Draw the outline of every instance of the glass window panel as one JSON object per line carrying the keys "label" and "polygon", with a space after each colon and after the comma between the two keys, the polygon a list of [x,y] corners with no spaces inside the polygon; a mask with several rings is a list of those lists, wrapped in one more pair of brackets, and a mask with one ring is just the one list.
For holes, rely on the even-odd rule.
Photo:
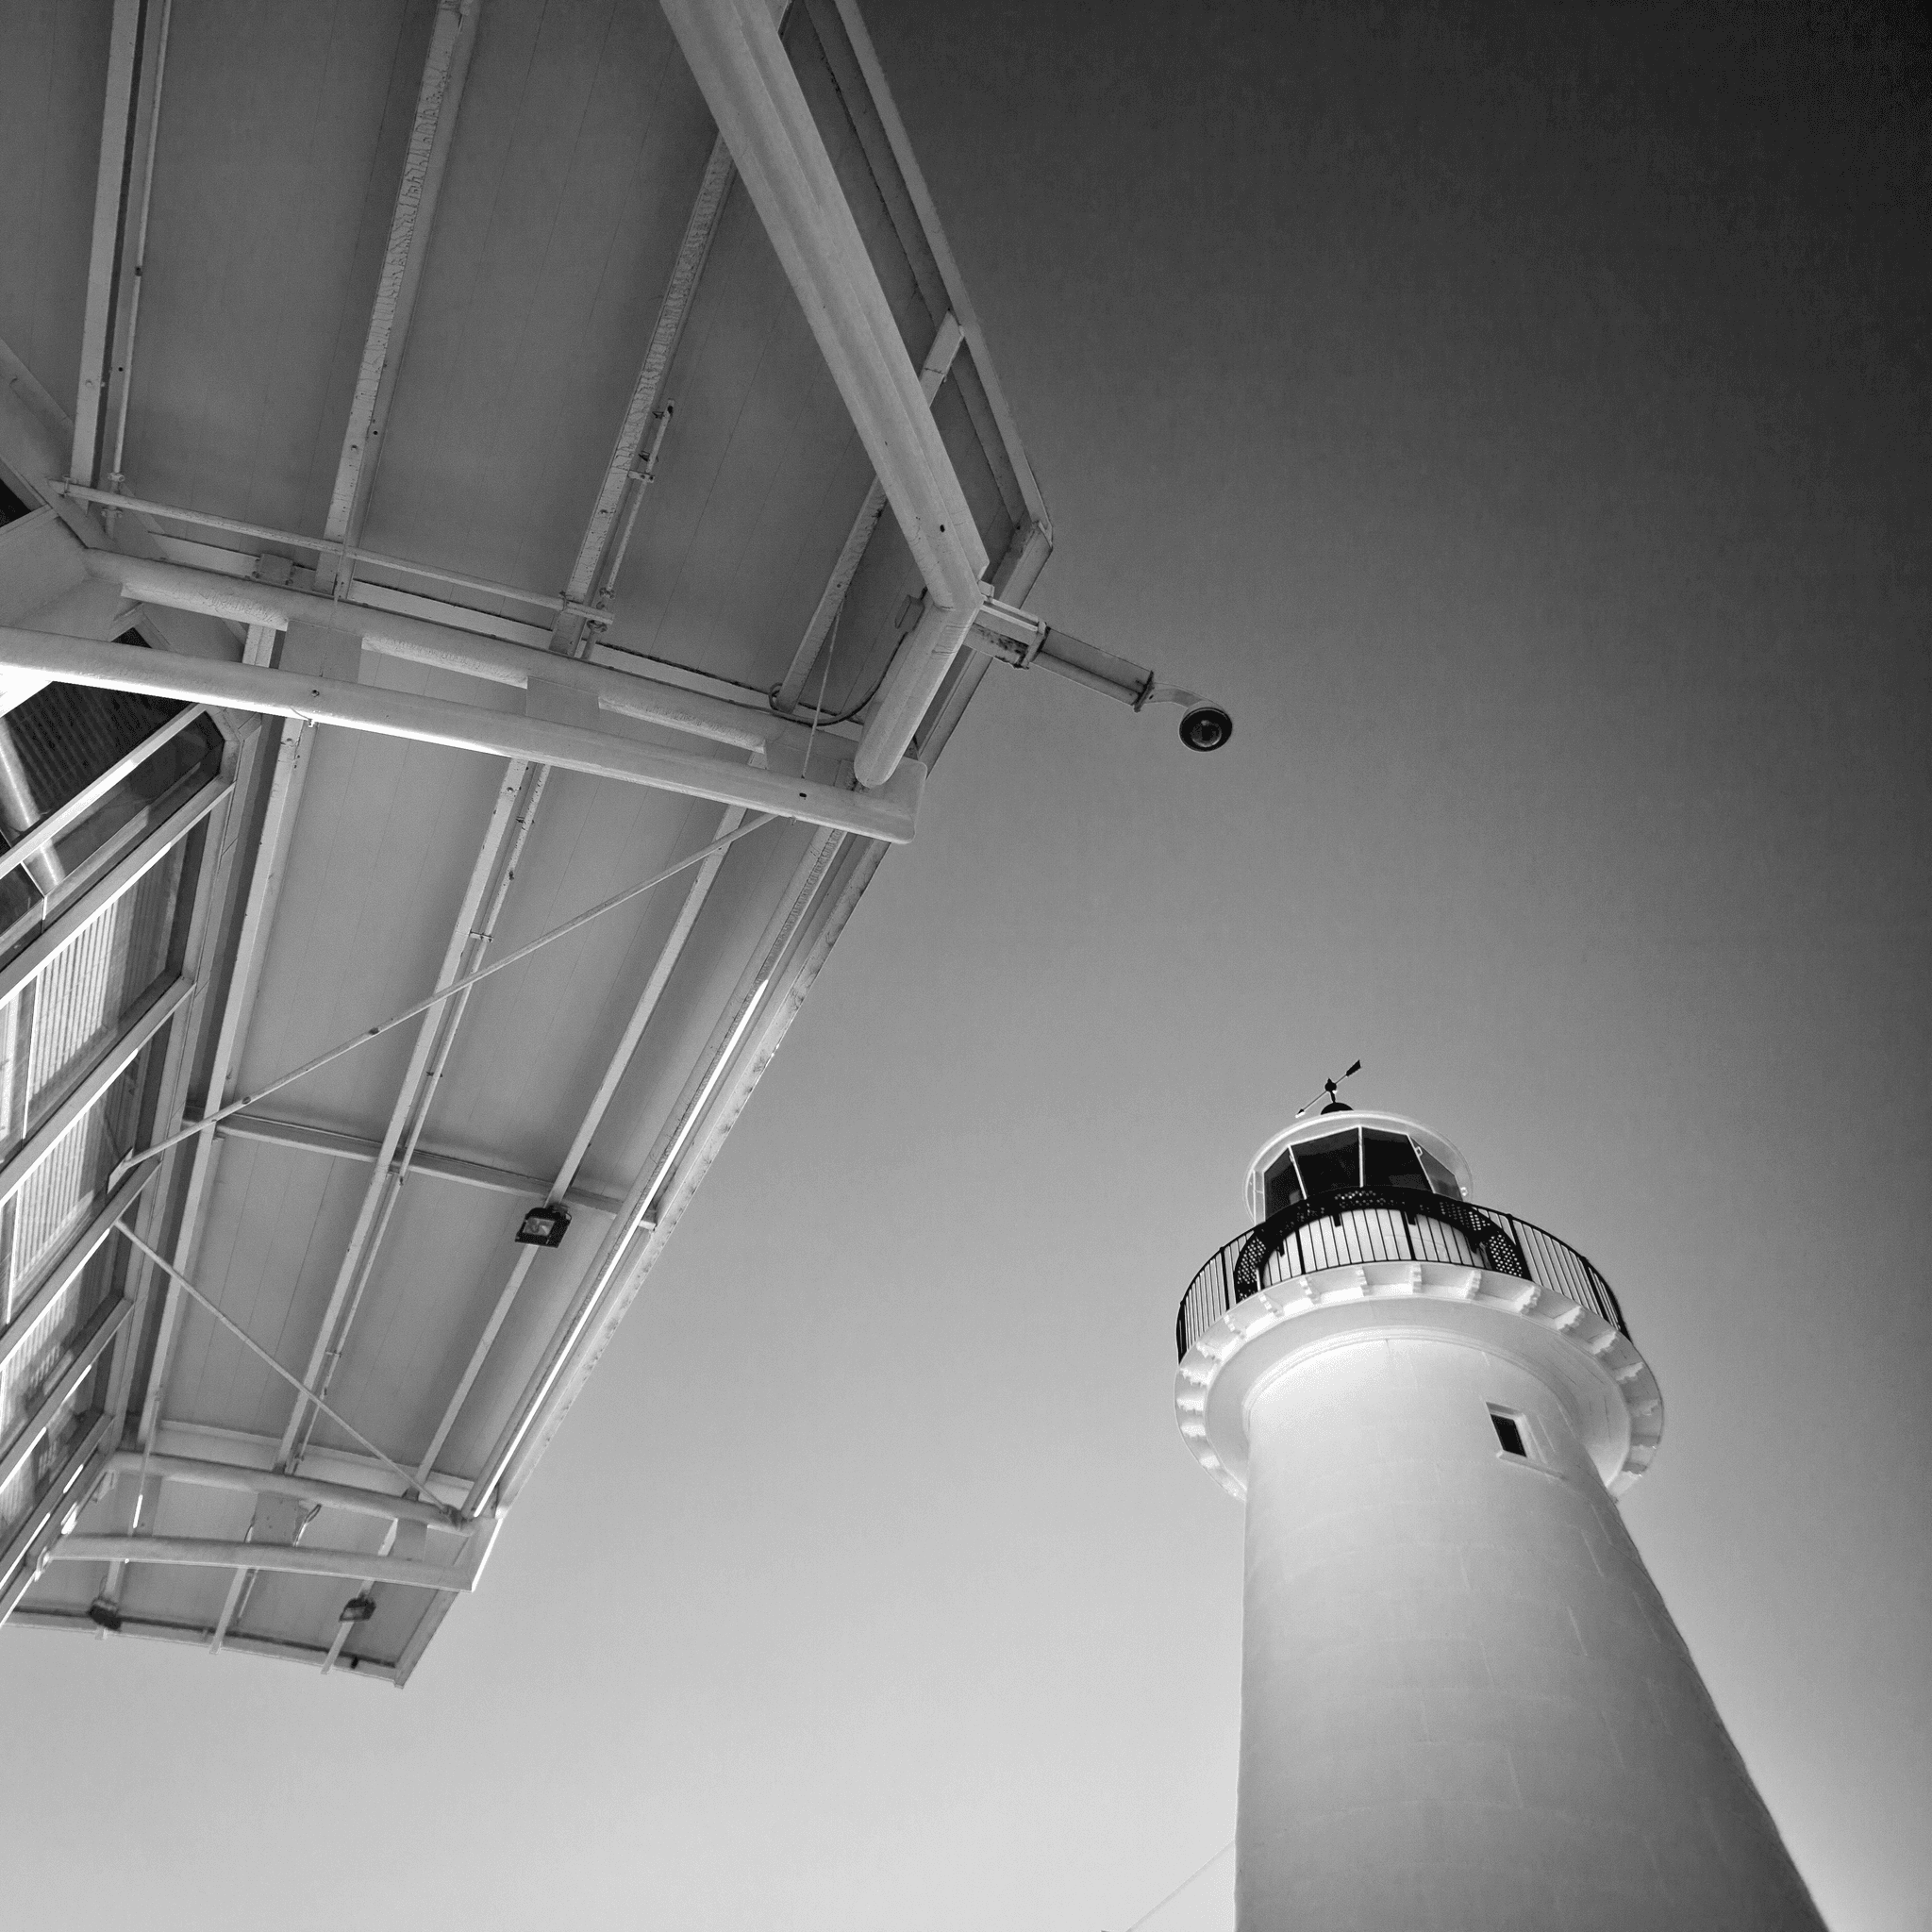
{"label": "glass window panel", "polygon": [[1303,1183],[1310,1198],[1338,1190],[1357,1188],[1359,1184],[1359,1160],[1357,1129],[1351,1128],[1343,1132],[1301,1143],[1293,1150]]}
{"label": "glass window panel", "polygon": [[1362,1158],[1364,1184],[1371,1187],[1400,1188],[1428,1192],[1430,1185],[1411,1142],[1406,1135],[1363,1127],[1362,1132]]}
{"label": "glass window panel", "polygon": [[1435,1192],[1451,1199],[1462,1199],[1461,1190],[1453,1173],[1425,1148],[1417,1148],[1420,1161]]}
{"label": "glass window panel", "polygon": [[1269,1218],[1298,1203],[1304,1198],[1300,1182],[1291,1156],[1285,1151],[1266,1174],[1264,1185],[1264,1218]]}

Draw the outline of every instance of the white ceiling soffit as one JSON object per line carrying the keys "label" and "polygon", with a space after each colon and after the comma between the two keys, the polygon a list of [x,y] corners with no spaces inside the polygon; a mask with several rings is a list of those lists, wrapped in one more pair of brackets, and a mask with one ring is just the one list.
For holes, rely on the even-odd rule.
{"label": "white ceiling soffit", "polygon": [[[405,1683],[450,1605],[477,1585],[500,1524],[683,1212],[889,846],[910,836],[921,782],[991,660],[957,646],[983,598],[1024,599],[1051,545],[1046,517],[864,29],[845,0],[613,8],[589,0],[420,0],[339,18],[246,0],[105,0],[36,17],[0,76],[0,108],[44,165],[0,187],[12,250],[0,274],[0,480],[28,513],[0,528],[0,1178],[15,1228],[0,1312],[0,1616],[56,1628],[154,1637]],[[46,760],[68,743],[87,768],[57,804]]]}

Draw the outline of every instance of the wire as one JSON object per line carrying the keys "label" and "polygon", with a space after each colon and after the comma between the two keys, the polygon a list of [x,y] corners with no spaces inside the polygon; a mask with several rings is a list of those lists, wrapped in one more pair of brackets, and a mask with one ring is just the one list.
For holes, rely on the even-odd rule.
{"label": "wire", "polygon": [[403,1481],[407,1491],[421,1488],[420,1482],[357,1429],[232,1320],[211,1299],[135,1233],[124,1218],[115,1223],[115,1228],[136,1248],[144,1255],[270,1369],[315,1404],[316,1407]]}
{"label": "wire", "polygon": [[430,995],[258,1089],[119,1161],[108,1177],[110,1188],[133,1166],[206,1131],[234,1114],[442,1003],[484,979],[525,958],[542,947],[575,931],[602,914],[639,896],[774,821],[776,813],[759,813],[734,831],[696,850],[639,885],[630,887],[490,964],[436,989]]}
{"label": "wire", "polygon": [[1148,1911],[1127,1927],[1125,1932],[1139,1932],[1158,1914],[1191,1887],[1233,1848],[1236,1840],[1230,1840]]}
{"label": "wire", "polygon": [[835,612],[824,656],[824,665],[822,673],[820,697],[816,706],[802,765],[801,776],[808,776],[810,758],[823,708],[845,600],[841,597]]}

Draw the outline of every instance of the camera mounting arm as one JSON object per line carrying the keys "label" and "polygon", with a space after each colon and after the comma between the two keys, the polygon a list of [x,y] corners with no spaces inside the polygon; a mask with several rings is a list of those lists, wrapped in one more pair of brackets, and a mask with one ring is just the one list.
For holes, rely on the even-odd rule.
{"label": "camera mounting arm", "polygon": [[1023,669],[1038,666],[1130,705],[1138,712],[1150,705],[1175,704],[1184,708],[1179,735],[1191,749],[1208,752],[1223,747],[1232,735],[1232,718],[1225,709],[1194,692],[1160,684],[1153,672],[1077,638],[1020,608],[988,597],[966,639],[968,645]]}

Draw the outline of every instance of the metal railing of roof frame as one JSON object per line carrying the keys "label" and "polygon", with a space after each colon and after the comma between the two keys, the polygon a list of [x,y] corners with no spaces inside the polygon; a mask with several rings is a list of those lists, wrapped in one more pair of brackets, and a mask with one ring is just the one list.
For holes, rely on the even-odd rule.
{"label": "metal railing of roof frame", "polygon": [[1355,1186],[1294,1204],[1221,1247],[1196,1274],[1182,1298],[1176,1317],[1176,1350],[1183,1358],[1195,1341],[1241,1302],[1272,1286],[1324,1269],[1375,1262],[1436,1262],[1479,1268],[1525,1280],[1579,1305],[1627,1335],[1629,1330],[1609,1283],[1587,1257],[1542,1228],[1501,1210],[1407,1188]]}

